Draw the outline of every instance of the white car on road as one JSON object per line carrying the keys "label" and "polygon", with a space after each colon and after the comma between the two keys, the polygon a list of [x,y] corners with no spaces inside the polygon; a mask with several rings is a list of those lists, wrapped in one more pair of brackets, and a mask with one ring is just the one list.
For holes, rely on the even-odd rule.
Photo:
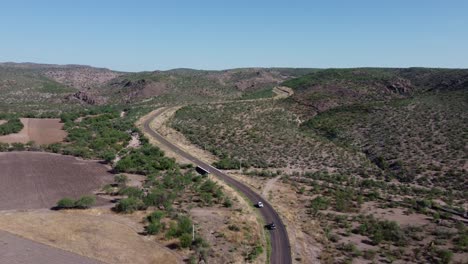
{"label": "white car on road", "polygon": [[259,201],[256,205],[258,208],[263,208],[264,207],[263,203]]}

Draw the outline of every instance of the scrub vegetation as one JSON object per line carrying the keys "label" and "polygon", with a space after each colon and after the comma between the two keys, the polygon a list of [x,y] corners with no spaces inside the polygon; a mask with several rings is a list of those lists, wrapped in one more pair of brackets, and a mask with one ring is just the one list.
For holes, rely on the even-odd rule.
{"label": "scrub vegetation", "polygon": [[321,242],[331,251],[323,251],[322,259],[346,263],[358,258],[362,261],[386,262],[397,260],[413,263],[463,261],[467,252],[459,247],[466,231],[464,214],[467,210],[466,198],[467,170],[466,142],[468,127],[468,96],[468,71],[412,68],[408,69],[363,69],[320,70],[282,83],[295,91],[292,97],[278,101],[260,101],[186,106],[177,111],[170,124],[196,145],[215,154],[219,159],[214,165],[223,169],[243,169],[243,173],[261,181],[266,177],[282,176],[282,183],[290,185],[301,199],[310,201],[299,208],[301,221],[313,220],[319,222],[327,239]]}
{"label": "scrub vegetation", "polygon": [[[266,193],[270,200],[276,200],[285,217],[293,213],[287,228],[296,228],[308,247],[320,244],[320,261],[327,263],[390,263],[396,261],[408,263],[463,263],[467,255],[466,203],[467,171],[468,71],[460,69],[394,69],[372,68],[342,69],[237,69],[221,71],[201,71],[186,69],[133,73],[124,73],[84,66],[71,66],[0,63],[0,135],[17,133],[23,128],[19,117],[60,118],[68,135],[63,142],[39,146],[33,142],[0,144],[0,151],[26,150],[45,151],[103,161],[116,174],[115,181],[102,189],[103,194],[115,199],[114,216],[124,219],[136,217],[144,229],[142,233],[185,256],[187,262],[210,261],[233,261],[225,256],[238,251],[243,257],[242,261],[254,261],[264,250],[255,240],[254,229],[235,217],[245,217],[237,203],[215,179],[197,175],[191,165],[178,164],[160,149],[152,145],[134,125],[138,118],[159,107],[184,105],[168,123],[197,146],[214,154],[218,159],[213,165],[221,169],[235,170],[253,181],[270,183],[269,188],[288,187],[282,191]],[[59,209],[86,208],[93,206],[92,198],[86,196],[78,199],[64,198],[56,203]],[[192,240],[194,217],[206,221],[205,228],[216,218],[216,232],[199,234]],[[272,88],[279,85],[291,87],[295,93],[286,99],[264,100],[273,96]],[[229,241],[225,254],[218,254],[209,249],[220,239]],[[308,259],[294,251],[297,261]],[[144,178],[137,185],[132,177]],[[218,213],[206,216],[205,210]]]}

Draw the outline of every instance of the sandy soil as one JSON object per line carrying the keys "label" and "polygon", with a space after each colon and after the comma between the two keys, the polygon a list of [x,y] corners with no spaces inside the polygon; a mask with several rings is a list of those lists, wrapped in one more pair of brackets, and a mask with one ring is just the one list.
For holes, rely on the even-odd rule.
{"label": "sandy soil", "polygon": [[144,215],[136,214],[125,216],[114,214],[108,209],[100,209],[60,211],[40,210],[24,212],[0,212],[0,229],[37,242],[108,263],[179,263],[183,262],[179,257],[168,249],[155,242],[150,238],[138,234],[142,229],[141,220]]}
{"label": "sandy soil", "polygon": [[16,264],[30,263],[41,264],[60,264],[64,263],[73,264],[98,264],[102,262],[65,251],[26,239],[17,236],[0,230],[0,259],[1,263]]}
{"label": "sandy soil", "polygon": [[113,182],[113,176],[107,172],[107,168],[103,165],[95,161],[85,161],[69,156],[37,152],[9,152],[0,154],[0,210],[19,209],[49,208],[56,205],[57,201],[65,197],[78,198],[79,196],[92,194],[94,190],[98,190],[105,184]]}
{"label": "sandy soil", "polygon": [[5,120],[0,120],[0,125],[4,124],[8,121]]}
{"label": "sandy soil", "polygon": [[278,86],[274,88],[273,87],[273,92],[276,93],[274,99],[281,99],[286,98],[293,95],[294,93],[293,89],[292,89],[288,87],[282,86]]}
{"label": "sandy soil", "polygon": [[33,141],[38,145],[55,143],[58,142],[62,142],[65,138],[67,134],[63,129],[63,123],[60,123],[60,119],[47,119],[25,118],[20,119],[23,124],[24,124],[24,128],[18,133],[2,136],[0,136],[0,142],[9,143],[27,143]]}
{"label": "sandy soil", "polygon": [[141,143],[139,137],[139,135],[137,134],[132,134],[131,137],[131,139],[128,144],[127,148],[137,148],[139,147]]}
{"label": "sandy soil", "polygon": [[402,226],[410,226],[408,225],[419,226],[426,225],[431,223],[431,218],[423,214],[415,213],[409,215],[405,213],[406,209],[402,208],[394,208],[384,209],[378,208],[376,202],[368,202],[363,205],[361,212],[367,214],[372,214],[375,218],[383,219],[396,222]]}
{"label": "sandy soil", "polygon": [[267,197],[268,197],[268,195],[276,183],[281,177],[282,176],[277,176],[277,177],[267,180],[262,190],[262,196]]}

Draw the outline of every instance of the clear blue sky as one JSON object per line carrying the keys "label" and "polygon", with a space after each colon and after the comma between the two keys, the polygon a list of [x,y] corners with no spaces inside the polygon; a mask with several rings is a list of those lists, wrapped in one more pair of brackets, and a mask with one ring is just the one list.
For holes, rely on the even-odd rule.
{"label": "clear blue sky", "polygon": [[65,64],[84,64],[128,71],[166,69],[182,67],[204,69],[219,69],[254,66],[311,67],[355,67],[360,66],[405,67],[412,66],[468,68],[468,1],[434,0],[415,0],[319,1],[231,0],[152,1],[62,0],[42,1],[0,0],[0,61],[35,62]]}

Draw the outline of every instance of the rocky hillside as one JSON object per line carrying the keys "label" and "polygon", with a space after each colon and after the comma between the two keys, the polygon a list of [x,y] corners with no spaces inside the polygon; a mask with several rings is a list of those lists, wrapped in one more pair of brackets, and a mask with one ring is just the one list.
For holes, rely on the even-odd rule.
{"label": "rocky hillside", "polygon": [[468,70],[433,69],[419,68],[391,69],[381,68],[356,68],[352,69],[330,69],[319,71],[286,81],[284,85],[293,88],[296,92],[292,99],[297,103],[318,112],[322,112],[340,106],[361,103],[407,98],[429,92],[434,92],[460,90],[467,89],[468,85]]}
{"label": "rocky hillside", "polygon": [[43,106],[52,108],[57,107],[62,110],[65,107],[76,105],[92,105],[101,104],[106,102],[106,98],[101,96],[96,88],[122,74],[111,70],[79,65],[57,65],[26,63],[0,63],[0,74],[1,106],[10,109],[8,110],[21,109],[30,110],[39,109]]}
{"label": "rocky hillside", "polygon": [[177,69],[166,71],[127,73],[113,71],[108,69],[79,65],[57,65],[26,63],[0,63],[0,86],[3,91],[2,98],[5,103],[20,103],[24,106],[31,103],[69,103],[79,105],[101,105],[107,103],[135,103],[152,101],[170,103],[208,101],[240,98],[244,96],[267,96],[273,87],[284,81],[314,71],[310,69],[284,69],[278,68],[272,69],[254,68],[238,69],[219,71],[206,71],[187,69]]}
{"label": "rocky hillside", "polygon": [[162,100],[166,102],[191,102],[235,99],[243,96],[261,91],[270,90],[275,86],[288,79],[299,76],[312,71],[307,69],[278,69],[246,68],[218,71],[204,71],[188,69],[177,69],[166,71],[162,71],[135,73],[123,75],[107,83],[103,88],[103,93],[115,101],[133,102],[154,97],[159,97],[155,100]]}
{"label": "rocky hillside", "polygon": [[411,68],[409,69],[361,69],[325,70],[287,81],[283,84],[292,87],[296,92],[287,104],[294,112],[300,114],[304,121],[301,125],[303,132],[320,135],[334,143],[363,153],[381,169],[381,176],[389,180],[393,179],[407,183],[417,183],[427,187],[441,187],[457,189],[465,188],[468,183],[464,177],[468,168],[465,149],[468,126],[468,70],[455,70]]}

